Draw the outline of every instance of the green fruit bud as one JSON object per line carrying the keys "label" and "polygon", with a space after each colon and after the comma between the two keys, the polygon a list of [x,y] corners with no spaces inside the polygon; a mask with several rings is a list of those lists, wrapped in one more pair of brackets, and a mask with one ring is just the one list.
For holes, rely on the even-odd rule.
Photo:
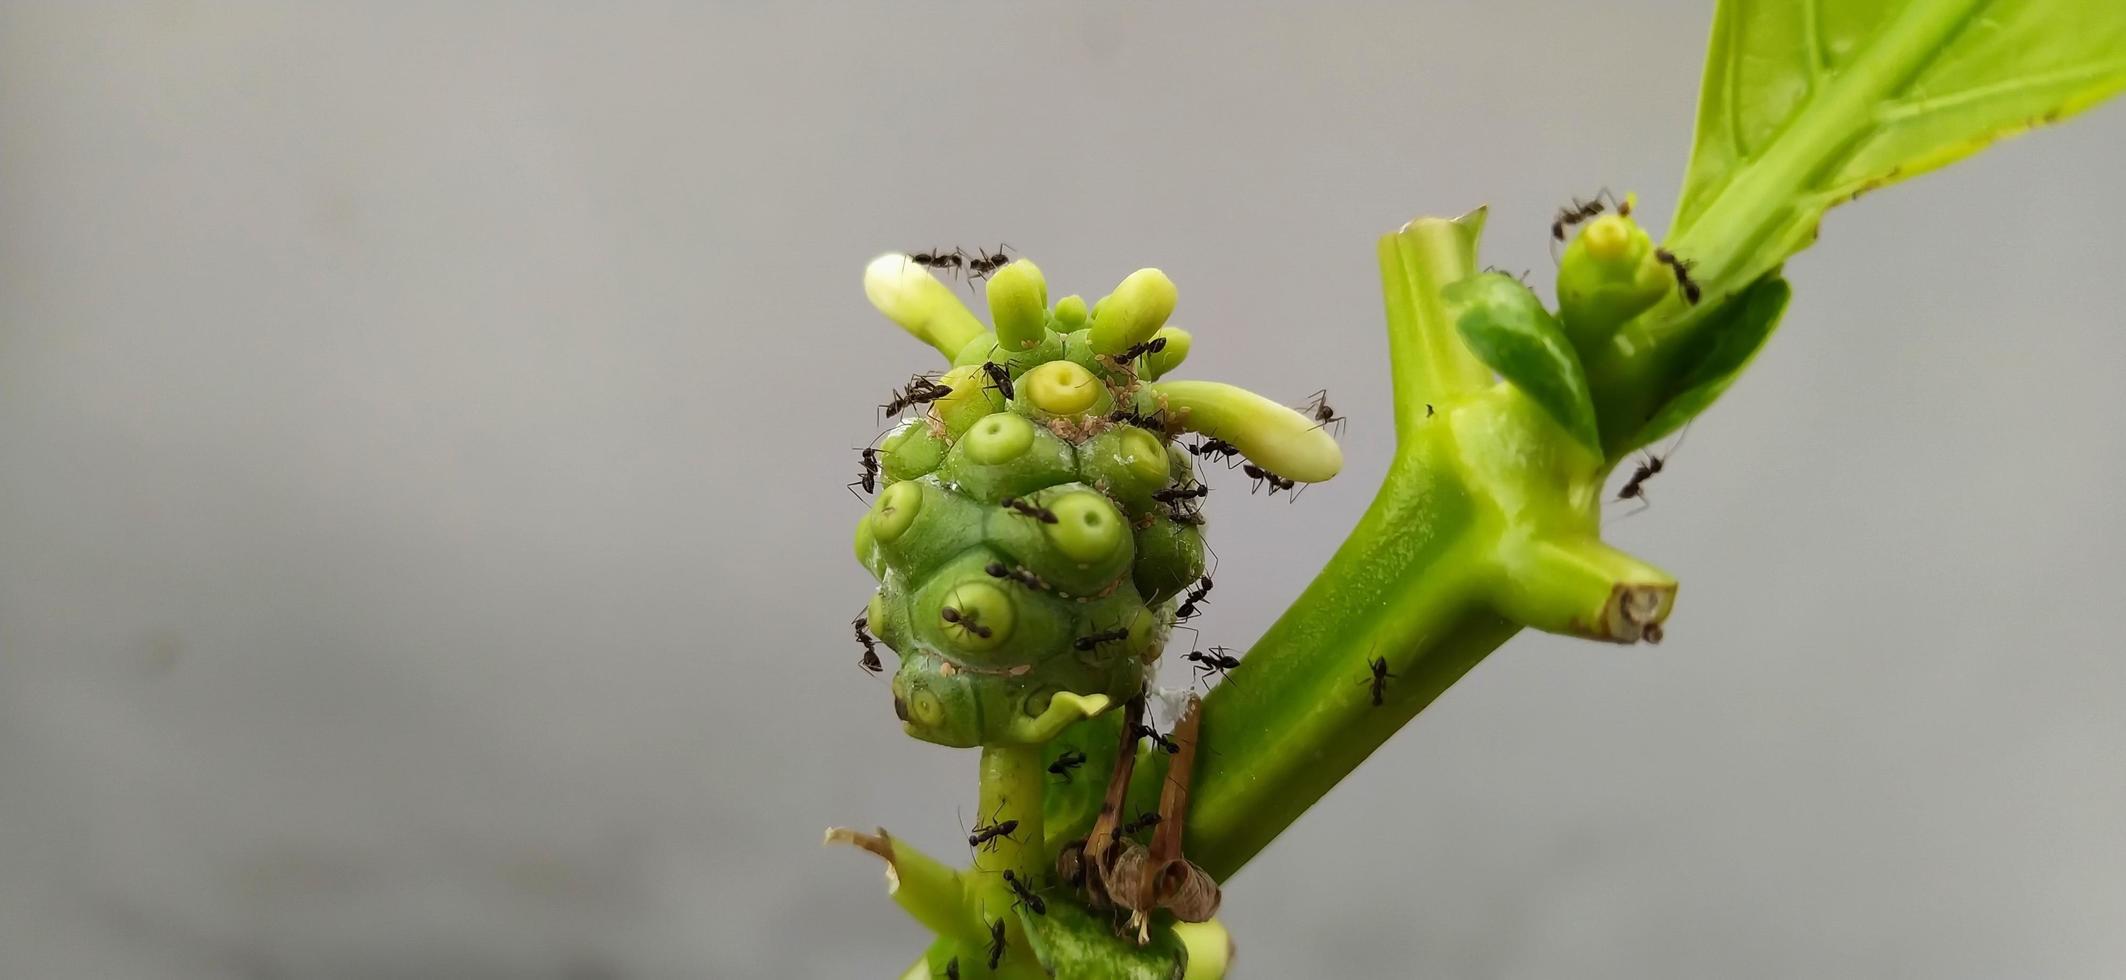
{"label": "green fruit bud", "polygon": [[998,344],[1007,351],[1014,352],[1032,348],[1040,342],[1046,329],[1047,307],[1045,281],[1039,269],[1029,260],[1018,258],[989,276],[987,292]]}
{"label": "green fruit bud", "polygon": [[1052,314],[1055,325],[1054,329],[1060,333],[1068,333],[1085,328],[1089,319],[1087,307],[1082,297],[1074,294],[1058,299]]}
{"label": "green fruit bud", "polygon": [[867,519],[860,524],[868,529],[873,540],[881,542],[895,541],[912,525],[922,508],[923,494],[919,485],[904,483],[887,488],[878,494]]}
{"label": "green fruit bud", "polygon": [[1005,409],[1005,402],[1001,394],[987,383],[987,379],[978,365],[966,365],[947,371],[938,382],[950,388],[950,393],[932,403],[932,413],[942,421],[948,431],[955,436],[965,431],[979,419]]}
{"label": "green fruit bud", "polygon": [[1193,337],[1189,332],[1178,327],[1166,326],[1155,332],[1153,339],[1165,341],[1164,345],[1159,351],[1146,355],[1139,373],[1144,380],[1155,380],[1178,368],[1189,354]]}
{"label": "green fruit bud", "polygon": [[1119,425],[1083,442],[1078,449],[1079,477],[1119,501],[1130,515],[1139,516],[1149,512],[1158,504],[1151,495],[1167,485],[1171,473],[1169,454],[1158,437],[1140,427]]}
{"label": "green fruit bud", "polygon": [[929,425],[919,420],[910,420],[902,423],[883,440],[877,457],[885,484],[911,479],[934,471],[944,459],[949,443]]}
{"label": "green fruit bud", "polygon": [[989,651],[1002,647],[1011,637],[1017,618],[1013,600],[1001,589],[985,581],[970,581],[957,584],[946,591],[939,603],[933,630],[941,636],[945,645],[964,651]]}
{"label": "green fruit bud", "polygon": [[962,436],[939,471],[941,479],[983,504],[996,504],[1006,497],[1023,496],[1055,484],[1076,479],[1076,453],[1071,445],[1045,427],[1012,413],[999,413],[981,419]]}
{"label": "green fruit bud", "polygon": [[1019,398],[1042,413],[1055,416],[1074,416],[1101,410],[1103,405],[1112,405],[1112,397],[1102,382],[1089,369],[1070,361],[1053,361],[1026,372],[1018,381],[1016,387]]}
{"label": "green fruit bud", "polygon": [[1135,533],[1137,558],[1133,568],[1133,580],[1136,588],[1152,605],[1163,603],[1177,595],[1201,578],[1205,570],[1203,541],[1200,528],[1159,516]]}
{"label": "green fruit bud", "polygon": [[1064,494],[1048,502],[1047,507],[1058,519],[1055,524],[1046,525],[1048,536],[1066,556],[1080,563],[1100,562],[1123,550],[1130,540],[1127,523],[1111,502],[1101,495],[1089,491]]}
{"label": "green fruit bud", "polygon": [[1177,291],[1171,280],[1160,270],[1149,268],[1131,274],[1097,305],[1092,323],[1092,347],[1099,353],[1112,355],[1149,339],[1167,320],[1176,305]]}
{"label": "green fruit bud", "polygon": [[1656,259],[1654,245],[1648,233],[1628,216],[1608,213],[1591,221],[1565,249],[1556,280],[1560,320],[1567,336],[1584,359],[1600,348],[1627,321],[1652,307],[1674,287],[1673,274]]}
{"label": "green fruit bud", "polygon": [[983,540],[985,507],[938,484],[936,476],[931,476],[897,483],[881,491],[868,518],[874,536],[889,568],[918,580]]}

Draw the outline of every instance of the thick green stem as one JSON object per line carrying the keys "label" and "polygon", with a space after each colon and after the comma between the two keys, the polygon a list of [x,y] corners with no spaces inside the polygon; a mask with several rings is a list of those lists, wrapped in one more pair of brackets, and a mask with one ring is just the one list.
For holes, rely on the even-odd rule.
{"label": "thick green stem", "polygon": [[1378,251],[1390,329],[1390,356],[1396,399],[1396,432],[1404,446],[1449,393],[1472,390],[1490,383],[1491,373],[1460,342],[1439,292],[1442,287],[1475,272],[1476,245],[1486,213],[1480,208],[1458,219],[1420,218],[1381,240]]}
{"label": "thick green stem", "polygon": [[[995,838],[995,852],[985,849],[979,853],[979,868],[983,872],[1000,874],[1006,867],[1029,882],[1043,870],[1043,812],[1044,773],[1040,745],[1002,744],[982,748],[980,780],[980,810],[984,824],[1017,820],[1016,829],[1006,837]],[[1010,896],[999,882],[1000,895]]]}

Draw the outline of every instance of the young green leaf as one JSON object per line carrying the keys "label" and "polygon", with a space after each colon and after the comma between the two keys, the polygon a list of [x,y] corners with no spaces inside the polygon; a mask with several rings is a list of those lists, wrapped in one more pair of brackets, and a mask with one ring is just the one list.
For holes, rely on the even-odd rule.
{"label": "young green leaf", "polygon": [[1447,286],[1442,292],[1466,347],[1481,361],[1542,406],[1565,430],[1591,449],[1599,449],[1599,438],[1588,383],[1578,356],[1557,320],[1546,310],[1532,291],[1511,276],[1496,272],[1479,274]]}
{"label": "young green leaf", "polygon": [[1786,281],[1775,273],[1763,278],[1722,307],[1720,322],[1708,324],[1708,329],[1693,337],[1697,348],[1686,350],[1684,360],[1692,366],[1676,379],[1670,394],[1647,422],[1623,445],[1610,448],[1612,458],[1660,439],[1677,430],[1711,404],[1735,380],[1760,349],[1783,313],[1791,291]]}
{"label": "young green leaf", "polygon": [[2059,120],[2126,88],[2126,2],[2101,0],[1725,0],[1718,7],[1701,94],[1694,150],[1667,245],[1673,252],[1697,263],[1697,276],[1709,297],[1742,289],[1812,242],[1823,211],[1867,191],[1955,161],[2000,138]]}

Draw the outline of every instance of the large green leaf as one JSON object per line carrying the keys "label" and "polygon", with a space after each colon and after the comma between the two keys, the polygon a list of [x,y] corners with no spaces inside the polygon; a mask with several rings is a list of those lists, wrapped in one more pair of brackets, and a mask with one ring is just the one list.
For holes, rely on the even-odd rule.
{"label": "large green leaf", "polygon": [[1592,450],[1599,450],[1600,442],[1587,378],[1577,353],[1558,322],[1526,285],[1503,273],[1487,272],[1452,283],[1440,291],[1461,338],[1476,358],[1538,403],[1568,432]]}
{"label": "large green leaf", "polygon": [[1724,0],[1718,7],[1701,94],[1694,151],[1668,241],[1671,250],[1694,262],[1708,294],[1727,294],[1751,284],[1813,241],[1822,212],[1866,191],[1951,163],[1997,139],[2064,118],[2126,88],[2126,0]]}

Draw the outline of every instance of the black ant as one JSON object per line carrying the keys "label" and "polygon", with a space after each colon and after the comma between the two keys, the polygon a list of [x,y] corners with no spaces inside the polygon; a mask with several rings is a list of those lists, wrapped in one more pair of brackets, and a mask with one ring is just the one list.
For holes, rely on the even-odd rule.
{"label": "black ant", "polygon": [[1022,905],[1037,915],[1045,915],[1046,911],[1045,901],[1038,896],[1027,884],[1010,869],[1005,869],[1002,874],[1003,879],[1016,896],[1014,907]]}
{"label": "black ant", "polygon": [[864,649],[859,666],[864,670],[875,675],[883,670],[883,665],[878,655],[874,639],[867,633],[868,621],[868,614],[859,614],[852,622],[855,637]]}
{"label": "black ant", "polygon": [[1006,952],[1007,944],[1005,932],[1005,922],[1001,917],[991,922],[988,952],[988,968],[992,971],[996,970]]}
{"label": "black ant", "polygon": [[1052,511],[1016,497],[1006,497],[999,501],[1001,505],[1014,511],[1023,516],[1038,520],[1042,523],[1052,525],[1059,523],[1059,518]]}
{"label": "black ant", "polygon": [[866,448],[861,451],[861,469],[859,479],[846,485],[855,497],[855,488],[860,487],[864,493],[875,493],[880,468],[877,458],[877,448]]}
{"label": "black ant", "polygon": [[950,252],[936,251],[919,252],[909,256],[909,260],[922,267],[933,269],[950,269],[956,276],[965,260],[965,254],[956,248]]}
{"label": "black ant", "polygon": [[1141,356],[1159,353],[1165,349],[1168,339],[1164,337],[1156,337],[1150,340],[1139,343],[1127,348],[1114,356],[1115,361],[1127,363]]}
{"label": "black ant", "polygon": [[1616,214],[1627,218],[1631,212],[1631,201],[1617,202],[1605,188],[1593,200],[1584,202],[1574,197],[1571,206],[1559,210],[1550,229],[1554,242],[1561,243],[1565,241],[1566,231],[1570,226],[1599,215],[1606,210],[1605,200],[1616,205]]}
{"label": "black ant", "polygon": [[[1016,830],[1019,824],[1018,820],[1013,819],[1000,822],[993,822],[987,825],[977,825],[967,838],[969,848],[976,848],[986,845],[988,850],[995,851],[997,839],[1011,839],[1010,834]],[[1001,812],[1003,804],[999,802],[997,813]]]}
{"label": "black ant", "polygon": [[985,278],[1009,263],[1009,258],[1004,251],[1009,248],[1008,244],[1001,243],[995,253],[986,253],[978,247],[974,256],[967,260],[970,278]]}
{"label": "black ant", "polygon": [[999,561],[991,561],[985,567],[985,572],[992,577],[1003,579],[1007,578],[1018,582],[1028,588],[1038,591],[1049,591],[1049,585],[1035,573],[1023,566],[1009,567]]}
{"label": "black ant", "polygon": [[1697,282],[1690,277],[1689,271],[1696,263],[1678,257],[1664,248],[1657,248],[1654,253],[1657,260],[1671,268],[1678,286],[1687,302],[1692,305],[1697,304],[1701,297],[1701,289]]}
{"label": "black ant", "polygon": [[1074,640],[1073,648],[1081,652],[1091,651],[1101,645],[1127,639],[1131,633],[1127,627],[1116,627],[1116,628],[1079,637]]}
{"label": "black ant", "polygon": [[1241,665],[1239,658],[1231,655],[1225,646],[1213,646],[1207,651],[1192,651],[1185,655],[1184,659],[1196,663],[1195,669],[1199,680],[1205,679],[1214,674],[1223,675],[1228,671]]}
{"label": "black ant", "polygon": [[1173,504],[1190,499],[1206,497],[1211,489],[1202,483],[1189,488],[1172,488],[1156,492],[1151,496],[1154,500],[1163,503]]}
{"label": "black ant", "polygon": [[1193,526],[1202,526],[1206,523],[1206,519],[1199,511],[1183,511],[1178,508],[1173,508],[1168,515],[1170,520],[1178,524]]}
{"label": "black ant", "polygon": [[1176,611],[1176,621],[1192,618],[1198,614],[1197,605],[1204,602],[1215,584],[1207,573],[1200,579],[1199,584],[1188,591],[1181,606]]}
{"label": "black ant", "polygon": [[983,362],[982,369],[991,382],[989,387],[999,391],[1007,401],[1016,398],[1012,379],[1008,369],[1004,365],[993,362]]}
{"label": "black ant", "polygon": [[933,402],[950,394],[952,388],[922,377],[915,377],[907,387],[895,392],[894,397],[880,409],[888,417],[896,416],[912,406]]}
{"label": "black ant", "polygon": [[1663,472],[1667,458],[1672,456],[1682,446],[1683,438],[1679,437],[1676,444],[1670,448],[1666,456],[1647,451],[1644,460],[1637,465],[1632,475],[1619,490],[1616,500],[1637,499],[1641,501],[1641,506],[1630,513],[1635,514],[1650,506],[1650,499],[1645,494],[1643,485],[1653,477]]}
{"label": "black ant", "polygon": [[989,639],[993,634],[993,630],[979,622],[977,611],[971,609],[963,611],[952,606],[943,606],[940,610],[940,616],[946,623],[956,625],[967,632],[981,639]]}
{"label": "black ant", "polygon": [[958,957],[956,955],[947,962],[944,972],[944,977],[948,980],[961,980]]}
{"label": "black ant", "polygon": [[1082,751],[1071,749],[1063,752],[1056,760],[1047,767],[1047,772],[1061,777],[1065,783],[1071,782],[1071,772],[1086,763],[1087,757]]}
{"label": "black ant", "polygon": [[1333,426],[1337,435],[1341,437],[1346,419],[1338,413],[1327,403],[1327,389],[1321,389],[1312,395],[1304,413],[1317,420],[1317,427]]}
{"label": "black ant", "polygon": [[1371,697],[1373,706],[1378,707],[1383,705],[1387,681],[1397,675],[1388,671],[1385,657],[1374,657],[1368,664],[1371,674],[1367,682],[1371,687]]}
{"label": "black ant", "polygon": [[1200,458],[1222,457],[1228,459],[1228,469],[1232,467],[1231,458],[1238,456],[1240,452],[1237,446],[1227,441],[1216,438],[1200,439],[1197,443],[1184,446],[1191,454]]}
{"label": "black ant", "polygon": [[1164,434],[1165,426],[1162,418],[1163,412],[1155,412],[1150,415],[1145,415],[1130,409],[1124,408],[1115,410],[1107,418],[1109,422],[1130,425],[1158,433]]}
{"label": "black ant", "polygon": [[1147,829],[1155,826],[1161,822],[1162,818],[1160,814],[1154,811],[1148,811],[1139,815],[1136,819],[1121,825],[1118,829],[1119,833],[1124,836],[1133,834],[1140,830]]}
{"label": "black ant", "polygon": [[1150,739],[1170,755],[1178,753],[1179,746],[1168,737],[1149,725],[1136,725],[1135,731],[1138,737]]}
{"label": "black ant", "polygon": [[1250,461],[1242,466],[1243,473],[1255,481],[1251,488],[1251,493],[1266,482],[1269,487],[1268,495],[1273,496],[1280,490],[1291,491],[1296,487],[1296,482],[1276,474]]}

